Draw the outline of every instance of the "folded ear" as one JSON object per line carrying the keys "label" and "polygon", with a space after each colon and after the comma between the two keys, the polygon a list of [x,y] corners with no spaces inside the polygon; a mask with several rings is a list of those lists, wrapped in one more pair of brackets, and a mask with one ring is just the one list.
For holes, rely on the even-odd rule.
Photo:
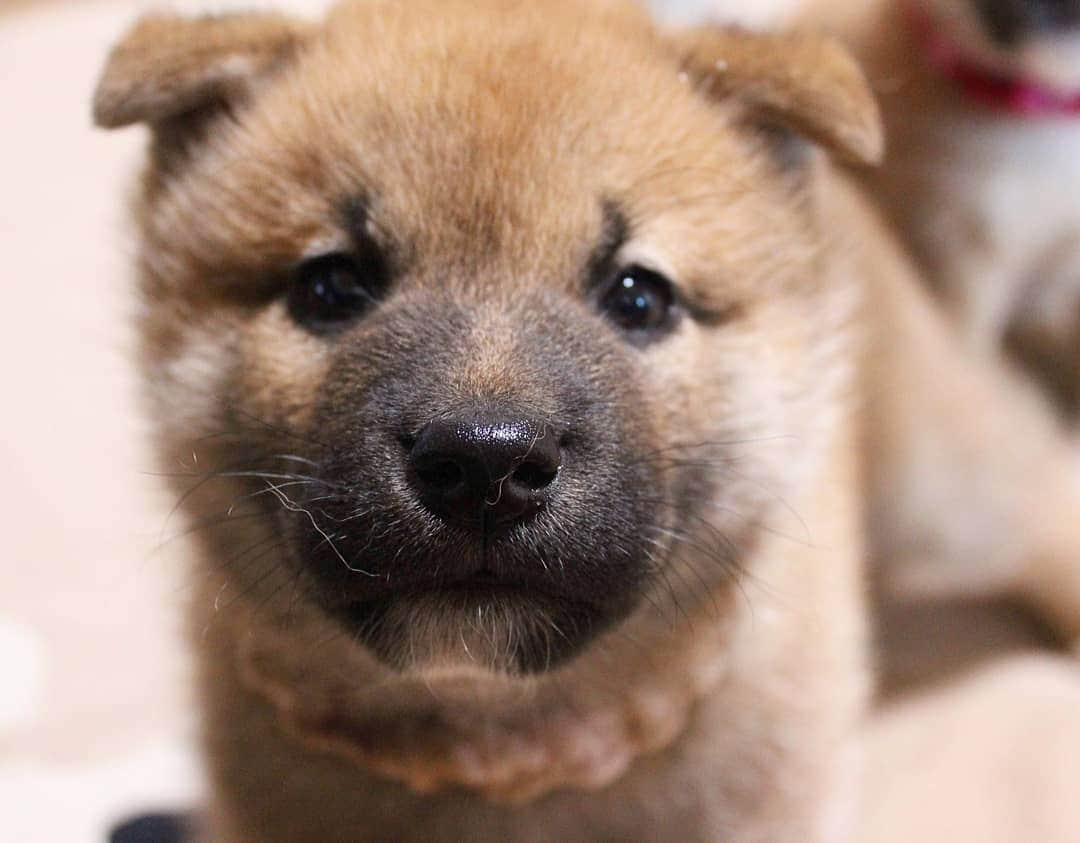
{"label": "folded ear", "polygon": [[304,24],[275,14],[239,14],[191,18],[157,13],[141,19],[111,52],[95,93],[93,107],[95,123],[104,128],[115,128],[138,122],[159,123],[185,112],[224,102],[247,93],[252,85],[295,51],[306,33]]}
{"label": "folded ear", "polygon": [[712,96],[738,98],[768,122],[783,125],[819,143],[847,162],[866,165],[879,163],[884,153],[884,135],[877,103],[859,66],[845,49],[829,38],[803,33],[759,33],[730,28],[711,27],[689,31],[675,37],[686,71],[702,82],[703,88]]}

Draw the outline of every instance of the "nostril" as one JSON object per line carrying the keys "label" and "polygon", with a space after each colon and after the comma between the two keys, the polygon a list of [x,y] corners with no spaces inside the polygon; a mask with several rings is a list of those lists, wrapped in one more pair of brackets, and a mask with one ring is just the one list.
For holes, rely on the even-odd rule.
{"label": "nostril", "polygon": [[550,486],[554,482],[559,468],[526,460],[511,475],[512,480],[534,492],[538,492]]}
{"label": "nostril", "polygon": [[398,439],[408,452],[406,478],[418,500],[428,511],[449,522],[479,531],[489,531],[524,522],[546,508],[562,464],[561,449],[555,431],[541,422],[525,419],[476,414],[472,416],[441,416],[428,423],[410,441],[398,431]]}
{"label": "nostril", "polygon": [[454,489],[463,483],[465,479],[465,473],[459,464],[451,460],[445,459],[433,461],[425,465],[416,466],[416,471],[418,478],[433,491],[446,492]]}

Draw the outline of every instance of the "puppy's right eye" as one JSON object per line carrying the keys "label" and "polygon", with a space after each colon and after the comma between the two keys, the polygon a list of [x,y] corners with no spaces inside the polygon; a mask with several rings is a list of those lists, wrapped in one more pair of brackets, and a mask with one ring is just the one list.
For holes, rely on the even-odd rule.
{"label": "puppy's right eye", "polygon": [[363,266],[348,253],[331,253],[304,261],[295,269],[288,295],[288,311],[298,323],[311,328],[328,327],[357,317],[373,305],[384,283],[384,274],[378,261],[372,260],[370,266]]}

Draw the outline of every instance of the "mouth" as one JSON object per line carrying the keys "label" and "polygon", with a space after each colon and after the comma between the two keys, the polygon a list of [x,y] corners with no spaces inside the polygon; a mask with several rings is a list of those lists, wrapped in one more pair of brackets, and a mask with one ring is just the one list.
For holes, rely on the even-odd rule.
{"label": "mouth", "polygon": [[468,668],[518,676],[545,672],[571,658],[613,622],[607,608],[564,593],[485,570],[446,582],[416,583],[375,598],[352,602],[331,610],[336,620],[359,641],[363,642],[383,663],[399,671]]}
{"label": "mouth", "polygon": [[488,603],[514,599],[561,599],[560,595],[539,588],[534,584],[500,575],[486,567],[472,573],[455,577],[415,582],[388,590],[381,595],[348,603],[340,611],[351,618],[361,618],[380,606],[398,601],[436,597],[442,597],[448,600]]}
{"label": "mouth", "polygon": [[415,586],[395,595],[392,599],[422,598],[429,595],[441,596],[450,601],[480,605],[495,604],[506,601],[537,600],[552,600],[563,599],[560,595],[552,594],[532,584],[500,576],[492,571],[485,569],[473,574],[450,581],[437,584]]}
{"label": "mouth", "polygon": [[1039,80],[1007,72],[974,55],[947,32],[946,28],[918,3],[908,1],[904,5],[909,24],[922,47],[927,60],[937,71],[950,80],[971,100],[989,108],[1016,116],[1031,118],[1080,115],[1080,91],[1061,91]]}

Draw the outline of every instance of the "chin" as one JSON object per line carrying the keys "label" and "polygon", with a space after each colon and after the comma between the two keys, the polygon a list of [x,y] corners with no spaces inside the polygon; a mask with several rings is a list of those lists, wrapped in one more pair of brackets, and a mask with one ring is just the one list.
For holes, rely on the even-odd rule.
{"label": "chin", "polygon": [[480,673],[508,676],[525,676],[549,672],[571,661],[631,610],[636,601],[624,599],[617,605],[603,606],[542,593],[527,587],[482,580],[425,591],[415,591],[358,603],[333,611],[336,620],[386,666],[403,673],[437,674]]}

